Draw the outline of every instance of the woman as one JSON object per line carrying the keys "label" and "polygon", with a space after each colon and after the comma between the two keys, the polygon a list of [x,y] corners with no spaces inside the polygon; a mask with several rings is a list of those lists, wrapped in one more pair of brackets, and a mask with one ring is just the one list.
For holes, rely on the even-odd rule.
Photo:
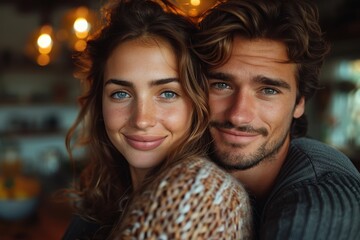
{"label": "woman", "polygon": [[81,76],[86,90],[80,99],[81,109],[78,118],[68,134],[66,141],[69,152],[72,139],[76,136],[76,141],[85,143],[91,157],[91,161],[81,174],[80,182],[76,188],[78,214],[82,217],[74,219],[63,239],[111,239],[115,238],[156,239],[166,236],[172,239],[188,239],[192,237],[231,236],[235,239],[249,235],[250,212],[247,195],[243,187],[229,176],[205,159],[206,146],[202,137],[208,124],[207,85],[194,55],[191,50],[191,35],[197,30],[192,22],[180,14],[178,10],[167,1],[145,0],[124,0],[111,3],[105,12],[105,24],[89,41],[86,49],[79,58],[82,67]]}

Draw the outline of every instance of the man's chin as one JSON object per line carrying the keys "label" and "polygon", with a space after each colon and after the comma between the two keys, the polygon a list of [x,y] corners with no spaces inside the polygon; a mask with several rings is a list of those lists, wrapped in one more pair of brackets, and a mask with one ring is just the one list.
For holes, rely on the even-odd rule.
{"label": "man's chin", "polygon": [[241,154],[229,154],[230,151],[217,151],[217,152],[210,155],[212,161],[222,168],[228,171],[243,170],[247,170],[252,168],[258,165],[262,160],[261,158],[250,158],[249,160],[249,155]]}

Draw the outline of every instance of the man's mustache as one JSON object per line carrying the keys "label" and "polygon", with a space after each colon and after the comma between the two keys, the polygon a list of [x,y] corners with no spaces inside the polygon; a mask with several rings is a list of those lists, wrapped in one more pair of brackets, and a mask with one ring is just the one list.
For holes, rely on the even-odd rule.
{"label": "man's mustache", "polygon": [[213,127],[227,129],[231,129],[242,132],[251,133],[262,134],[260,135],[266,136],[268,135],[268,131],[264,128],[254,128],[253,126],[249,125],[236,126],[234,125],[230,122],[222,122],[224,123],[214,121],[210,121],[209,126],[210,128]]}

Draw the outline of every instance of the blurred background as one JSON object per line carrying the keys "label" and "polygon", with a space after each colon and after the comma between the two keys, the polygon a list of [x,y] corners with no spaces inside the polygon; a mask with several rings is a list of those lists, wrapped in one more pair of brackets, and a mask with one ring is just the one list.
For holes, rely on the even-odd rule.
{"label": "blurred background", "polygon": [[[66,153],[64,142],[66,132],[76,117],[78,112],[77,97],[81,91],[79,81],[74,78],[73,73],[74,67],[71,57],[73,53],[83,50],[86,45],[85,39],[99,24],[98,10],[104,1],[88,0],[0,0],[0,225],[0,239],[60,239],[71,217],[71,209],[69,205],[59,200],[56,194],[58,190],[69,186],[76,172]],[[321,24],[326,33],[327,39],[332,43],[332,49],[321,74],[321,82],[323,87],[307,105],[307,113],[310,123],[309,136],[327,143],[337,148],[349,156],[356,166],[360,169],[360,8],[360,0],[314,0],[319,7]],[[191,16],[195,17],[214,2],[213,0],[173,0]],[[74,156],[78,167],[87,162],[84,155],[80,152]]]}

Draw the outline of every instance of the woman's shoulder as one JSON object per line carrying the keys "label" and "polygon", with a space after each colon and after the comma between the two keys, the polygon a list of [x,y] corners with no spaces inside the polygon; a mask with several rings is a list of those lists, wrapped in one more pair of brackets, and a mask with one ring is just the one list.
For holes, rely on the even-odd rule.
{"label": "woman's shoulder", "polygon": [[152,185],[133,202],[129,212],[129,217],[125,221],[126,229],[123,233],[122,237],[127,236],[135,237],[139,236],[156,237],[166,237],[169,239],[188,239],[192,238],[209,239],[213,238],[218,239],[247,239],[251,234],[251,209],[248,196],[243,186],[230,175],[205,158],[197,158],[179,162],[175,165],[171,166],[157,183]]}
{"label": "woman's shoulder", "polygon": [[210,160],[204,157],[196,157],[198,158],[184,160],[169,168],[164,176],[159,183],[159,187],[163,187],[180,182],[191,192],[196,190],[195,186],[201,187],[201,189],[207,190],[211,192],[224,191],[231,191],[236,190],[245,191],[241,183],[240,183],[228,173],[219,167]]}

